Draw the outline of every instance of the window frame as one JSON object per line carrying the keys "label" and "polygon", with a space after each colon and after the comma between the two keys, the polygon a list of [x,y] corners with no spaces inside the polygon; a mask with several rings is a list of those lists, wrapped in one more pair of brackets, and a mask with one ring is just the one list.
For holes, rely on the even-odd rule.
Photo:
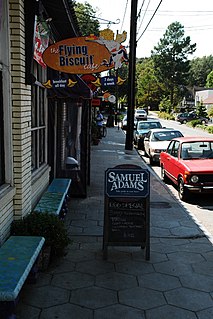
{"label": "window frame", "polygon": [[5,44],[0,47],[0,68],[2,79],[2,117],[3,137],[2,146],[3,150],[4,162],[4,178],[0,185],[0,194],[5,191],[8,187],[13,186],[13,167],[12,128],[12,105],[11,82],[10,57],[11,50],[10,49],[10,37],[9,14],[9,5],[7,1],[3,1],[2,6],[2,16],[0,30],[0,42]]}
{"label": "window frame", "polygon": [[37,79],[36,84],[32,85],[31,90],[31,101],[32,105],[31,114],[31,139],[32,143],[31,154],[31,162],[32,160],[31,168],[32,174],[35,174],[47,164],[47,156],[48,152],[47,147],[47,136],[48,132],[47,121],[47,98],[46,89],[40,84],[46,81],[46,69],[42,68],[37,62],[33,61],[33,73],[36,79]]}

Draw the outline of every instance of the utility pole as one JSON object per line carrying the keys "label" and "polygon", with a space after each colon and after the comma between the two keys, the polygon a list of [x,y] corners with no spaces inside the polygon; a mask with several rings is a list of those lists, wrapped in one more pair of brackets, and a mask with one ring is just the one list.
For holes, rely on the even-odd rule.
{"label": "utility pole", "polygon": [[129,68],[128,79],[129,83],[128,96],[127,102],[128,100],[127,119],[127,125],[126,138],[125,149],[128,150],[133,150],[133,140],[134,120],[135,98],[135,76],[136,54],[136,46],[137,18],[137,6],[138,0],[132,0],[131,3],[131,14],[130,35],[130,41],[129,62]]}
{"label": "utility pole", "polygon": [[[116,84],[115,93],[116,98],[115,111],[115,125],[119,124],[118,123],[118,84]],[[118,70],[116,70],[116,81],[118,77]]]}

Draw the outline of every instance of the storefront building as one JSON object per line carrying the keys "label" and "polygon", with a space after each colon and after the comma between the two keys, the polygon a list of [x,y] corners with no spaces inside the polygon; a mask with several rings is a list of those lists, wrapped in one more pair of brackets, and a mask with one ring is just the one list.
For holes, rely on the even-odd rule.
{"label": "storefront building", "polygon": [[[90,150],[89,131],[91,91],[79,77],[73,75],[72,81],[76,82],[76,86],[64,89],[48,88],[42,84],[49,81],[58,80],[67,76],[51,70],[43,65],[39,55],[40,45],[68,38],[75,37],[79,35],[74,12],[71,2],[67,0],[32,0],[0,0],[0,91],[0,208],[0,244],[9,236],[11,223],[15,219],[20,219],[31,212],[52,178],[57,177],[70,177],[73,181],[73,193],[86,196],[86,188],[89,178],[89,166]],[[35,60],[35,48],[38,54]],[[76,165],[71,161],[74,157]]]}

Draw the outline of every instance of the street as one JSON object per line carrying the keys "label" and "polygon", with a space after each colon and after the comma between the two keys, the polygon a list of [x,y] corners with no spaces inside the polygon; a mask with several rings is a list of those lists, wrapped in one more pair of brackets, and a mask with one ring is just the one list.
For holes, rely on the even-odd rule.
{"label": "street", "polygon": [[[197,194],[187,203],[179,200],[178,194],[177,190],[173,184],[167,184],[167,186],[173,195],[185,208],[204,232],[211,235],[213,238],[213,197],[210,195],[203,195],[197,196]],[[211,135],[200,129],[191,128],[184,124],[182,125],[175,121],[160,120],[164,127],[171,127],[180,130],[184,136],[197,136],[195,135],[203,136],[207,136]],[[148,157],[144,156],[144,152],[139,150],[139,155],[140,153],[142,159],[146,162],[149,167],[151,171],[158,175],[159,178],[161,178],[161,171],[159,165],[150,166]]]}

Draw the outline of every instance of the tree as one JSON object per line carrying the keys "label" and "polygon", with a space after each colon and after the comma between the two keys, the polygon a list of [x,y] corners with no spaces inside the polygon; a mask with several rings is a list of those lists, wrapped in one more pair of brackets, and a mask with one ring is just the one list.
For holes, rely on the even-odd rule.
{"label": "tree", "polygon": [[205,87],[207,79],[208,74],[213,70],[213,56],[211,55],[209,56],[205,56],[201,58],[195,58],[190,61],[190,66],[189,75],[187,81],[188,82],[187,84],[192,87],[195,86],[201,87]]}
{"label": "tree", "polygon": [[211,71],[207,76],[206,87],[209,88],[213,88],[213,71]]}
{"label": "tree", "polygon": [[75,2],[75,11],[79,26],[82,36],[87,36],[91,34],[98,35],[99,35],[99,31],[100,25],[98,19],[94,16],[96,16],[96,9],[93,8],[88,2],[82,3]]}
{"label": "tree", "polygon": [[166,98],[163,98],[160,103],[159,106],[160,113],[161,112],[165,112],[169,114],[171,113],[172,109],[172,107],[170,99]]}
{"label": "tree", "polygon": [[147,58],[145,59],[141,59],[137,61],[136,66],[137,92],[136,95],[137,100],[137,104],[141,106],[146,109],[150,108],[153,109],[157,109],[163,93],[163,87],[156,77],[153,60],[151,58]]}
{"label": "tree", "polygon": [[177,92],[179,87],[186,83],[187,75],[189,71],[189,64],[188,55],[193,53],[196,49],[196,44],[190,44],[191,40],[189,36],[184,37],[184,28],[179,22],[175,22],[170,24],[162,38],[160,40],[158,44],[151,53],[157,73],[160,82],[164,83],[167,90],[167,94],[170,95],[171,105],[175,105],[176,101],[174,100],[175,92],[175,88]]}
{"label": "tree", "polygon": [[204,117],[208,117],[208,114],[205,106],[204,106],[202,101],[200,102],[198,102],[196,110],[197,115],[200,116]]}
{"label": "tree", "polygon": [[[208,112],[208,116],[212,119],[213,119],[213,108],[212,106]],[[212,121],[212,120],[211,119],[211,121]]]}

